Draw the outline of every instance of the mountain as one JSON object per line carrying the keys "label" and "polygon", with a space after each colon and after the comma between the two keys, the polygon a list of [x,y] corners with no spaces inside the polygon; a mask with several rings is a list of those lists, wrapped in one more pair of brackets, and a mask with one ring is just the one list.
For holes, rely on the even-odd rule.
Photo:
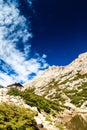
{"label": "mountain", "polygon": [[66,66],[51,66],[36,77],[30,81],[25,84],[24,85],[25,89],[33,89],[33,92],[38,95],[44,97],[44,98],[57,104],[57,106],[62,108],[63,110],[63,111],[56,114],[56,118],[54,118],[54,122],[52,119],[52,123],[55,122],[59,129],[60,130],[86,130],[87,128],[87,52],[81,54],[73,61],[68,65]]}
{"label": "mountain", "polygon": [[36,77],[30,81],[23,85],[16,83],[10,85],[6,87],[1,86],[0,89],[0,129],[4,130],[7,129],[11,129],[16,130],[14,129],[21,130],[86,130],[87,128],[87,53],[83,53],[78,56],[78,58],[73,61],[73,62],[66,66],[51,66]]}
{"label": "mountain", "polygon": [[75,108],[75,106],[86,107],[87,103],[86,98],[87,100],[87,51],[86,53],[80,54],[77,59],[76,58],[73,62],[66,66],[52,66],[50,67],[39,75],[32,80],[25,84],[24,83],[25,88],[32,88],[36,89],[34,90],[36,94],[44,97],[55,102],[58,102],[59,104],[64,106],[64,105],[68,107],[69,104],[70,106]]}
{"label": "mountain", "polygon": [[61,80],[63,80],[69,77],[73,77],[74,76],[78,73],[82,74],[82,75],[87,73],[87,53],[82,53],[84,54],[80,54],[77,59],[76,58],[73,62],[66,66],[58,66],[60,67],[56,66],[51,66],[46,70],[42,73],[32,80],[25,84],[25,87],[33,86],[37,88],[38,87],[45,85],[47,85],[52,79],[56,79],[56,81]]}

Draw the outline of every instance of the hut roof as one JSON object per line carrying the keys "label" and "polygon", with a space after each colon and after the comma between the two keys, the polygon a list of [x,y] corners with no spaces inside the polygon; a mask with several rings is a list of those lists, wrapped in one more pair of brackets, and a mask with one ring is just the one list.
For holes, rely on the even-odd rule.
{"label": "hut roof", "polygon": [[18,87],[22,87],[24,86],[19,83],[15,83],[10,85],[6,86],[9,87],[15,86]]}

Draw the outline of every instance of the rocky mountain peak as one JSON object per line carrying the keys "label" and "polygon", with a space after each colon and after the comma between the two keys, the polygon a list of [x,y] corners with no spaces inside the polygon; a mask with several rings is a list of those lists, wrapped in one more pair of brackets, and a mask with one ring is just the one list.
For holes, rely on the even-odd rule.
{"label": "rocky mountain peak", "polygon": [[[57,80],[58,80],[62,77],[61,76],[66,78],[70,76],[74,76],[73,77],[79,72],[81,74],[86,74],[87,72],[87,52],[85,53],[83,53],[78,56],[78,58],[77,58],[68,65],[66,66],[54,66],[54,65],[49,67],[49,68],[44,71],[39,75],[32,80],[25,84],[25,87],[32,86],[40,87],[41,86],[45,86],[54,79]],[[61,80],[64,79],[63,77]],[[66,74],[67,76],[65,76]]]}
{"label": "rocky mountain peak", "polygon": [[46,96],[44,97],[48,98],[50,97],[53,101],[54,99],[59,100],[57,99],[56,99],[56,95],[60,96],[60,98],[65,98],[62,100],[66,99],[70,101],[69,96],[68,98],[65,92],[65,88],[67,91],[71,91],[72,89],[73,93],[75,91],[77,92],[82,91],[81,86],[86,86],[87,78],[87,53],[82,53],[84,54],[80,54],[73,62],[66,66],[51,66],[46,70],[44,71],[39,75],[32,80],[25,84],[24,83],[25,88],[30,88],[28,87],[33,88],[31,87],[35,88],[35,92],[37,95]]}
{"label": "rocky mountain peak", "polygon": [[87,60],[87,52],[83,53],[78,56],[78,58],[82,59],[86,58]]}
{"label": "rocky mountain peak", "polygon": [[65,68],[69,70],[71,69],[74,73],[75,70],[75,72],[79,72],[83,74],[86,73],[87,73],[87,52],[85,53],[83,53],[78,56],[78,58],[77,58]]}
{"label": "rocky mountain peak", "polygon": [[[85,64],[87,61],[87,52],[85,53],[83,53],[78,56],[79,57],[75,59],[72,63],[83,64]],[[71,65],[72,65],[72,64],[71,63]]]}

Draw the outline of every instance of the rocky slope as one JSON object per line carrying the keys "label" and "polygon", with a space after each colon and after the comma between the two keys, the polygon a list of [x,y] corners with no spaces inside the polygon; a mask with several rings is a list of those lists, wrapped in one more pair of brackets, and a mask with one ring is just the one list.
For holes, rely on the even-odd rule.
{"label": "rocky slope", "polygon": [[76,106],[85,107],[86,107],[87,103],[86,101],[87,97],[87,93],[86,95],[87,89],[87,51],[86,53],[80,54],[77,59],[76,58],[73,62],[66,66],[54,66],[50,67],[41,74],[37,76],[37,77],[25,84],[24,83],[25,88],[33,88],[35,89],[35,93],[38,95],[44,96],[44,97],[56,102],[60,103],[60,105],[66,105],[64,106],[68,107],[68,103],[70,107],[75,108]]}
{"label": "rocky slope", "polygon": [[[80,128],[82,129],[79,130],[86,130],[87,128],[87,53],[84,53],[80,55],[79,54],[78,58],[73,61],[73,62],[66,66],[62,66],[58,67],[59,66],[54,66],[50,67],[41,74],[36,77],[32,80],[25,84],[24,83],[24,88],[21,89],[19,83],[16,87],[16,90],[14,85],[9,85],[11,86],[7,88],[3,88],[3,86],[0,87],[0,104],[4,102],[9,104],[12,103],[16,105],[22,107],[30,109],[28,110],[36,111],[37,114],[34,117],[34,118],[38,125],[37,126],[39,130],[76,130]],[[78,123],[79,124],[81,124],[81,127],[79,127]],[[10,89],[10,95],[8,92]]]}
{"label": "rocky slope", "polygon": [[[52,66],[36,77],[32,80],[25,84],[24,85],[26,89],[31,88],[33,88],[35,93],[38,95],[43,96],[43,97],[56,103],[58,103],[58,106],[61,106],[64,110],[64,111],[57,114],[55,119],[51,121],[54,122],[55,122],[60,130],[75,130],[79,129],[82,130],[86,130],[87,128],[87,51],[86,53],[80,54],[73,62],[66,66]],[[78,125],[81,124],[81,126]]]}
{"label": "rocky slope", "polygon": [[[3,106],[4,104],[9,107],[8,108],[9,112],[10,111],[9,109],[10,107],[8,106],[15,107],[13,106],[18,106],[17,110],[18,108],[18,111],[20,106],[20,109],[25,108],[26,108],[25,110],[29,109],[27,110],[29,110],[30,113],[30,111],[34,113],[36,113],[34,117],[34,119],[37,124],[36,127],[37,125],[37,129],[34,130],[59,130],[59,128],[54,125],[56,124],[53,124],[52,120],[47,120],[46,117],[47,119],[47,115],[45,111],[39,112],[37,108],[37,106],[33,106],[26,103],[26,101],[24,101],[24,100],[18,93],[18,96],[16,92],[16,95],[14,95],[15,89],[17,93],[17,91],[19,91],[21,94],[21,90],[17,90],[19,89],[18,88],[14,88],[17,86],[10,85],[10,87],[8,88],[0,88],[0,106]],[[4,130],[7,125],[7,123],[5,127],[5,123],[3,126],[3,129],[1,130]],[[12,126],[14,125],[9,121],[8,124],[9,124],[11,123],[12,130],[13,128]],[[0,115],[2,116],[2,112],[1,111],[3,110],[0,110]],[[13,93],[11,94],[7,93],[10,91]],[[0,125],[0,130],[2,126],[2,122]],[[2,120],[2,118],[1,116],[0,120]],[[23,93],[25,93],[24,90]],[[32,100],[31,103],[33,102]],[[13,108],[12,109],[13,111]],[[5,111],[4,112],[5,114]],[[14,129],[15,130],[15,127]]]}

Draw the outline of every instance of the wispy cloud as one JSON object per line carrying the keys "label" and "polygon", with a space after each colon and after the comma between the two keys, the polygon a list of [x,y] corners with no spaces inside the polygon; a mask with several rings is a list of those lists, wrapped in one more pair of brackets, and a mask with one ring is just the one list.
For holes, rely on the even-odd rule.
{"label": "wispy cloud", "polygon": [[32,6],[32,1],[31,0],[27,0],[27,3],[30,5],[28,6]]}
{"label": "wispy cloud", "polygon": [[[17,1],[15,0],[12,3],[12,0],[6,0],[4,3],[4,0],[0,0],[0,61],[4,61],[2,62],[0,62],[1,69],[0,70],[0,84],[5,85],[15,82],[27,82],[25,81],[29,80],[29,76],[33,73],[37,74],[41,72],[41,70],[47,67],[48,65],[45,60],[46,56],[44,53],[42,57],[40,57],[39,54],[36,54],[38,58],[30,57],[29,53],[30,54],[31,52],[31,43],[30,45],[29,40],[32,36],[32,35],[29,31],[29,27],[27,26],[27,22],[26,18],[22,15],[21,14],[18,5]],[[28,0],[28,4],[32,4],[32,2]]]}

